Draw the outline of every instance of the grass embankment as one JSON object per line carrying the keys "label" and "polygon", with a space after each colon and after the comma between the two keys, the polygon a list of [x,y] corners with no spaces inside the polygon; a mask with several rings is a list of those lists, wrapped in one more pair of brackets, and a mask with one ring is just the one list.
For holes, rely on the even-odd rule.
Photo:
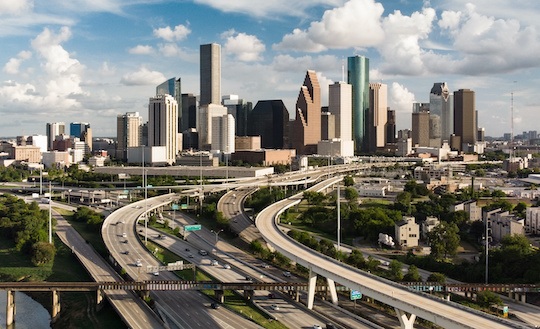
{"label": "grass embankment", "polygon": [[[91,281],[90,277],[68,247],[66,246],[55,236],[54,241],[57,252],[54,262],[40,267],[33,266],[28,256],[16,250],[12,241],[0,237],[0,256],[2,260],[0,268],[0,274],[2,281],[23,281],[78,282]],[[114,310],[107,304],[97,313],[96,308],[96,293],[68,292],[62,292],[60,296],[61,300],[61,310],[60,317],[52,328],[125,328],[125,326]],[[29,295],[50,311],[51,293],[29,293]]]}

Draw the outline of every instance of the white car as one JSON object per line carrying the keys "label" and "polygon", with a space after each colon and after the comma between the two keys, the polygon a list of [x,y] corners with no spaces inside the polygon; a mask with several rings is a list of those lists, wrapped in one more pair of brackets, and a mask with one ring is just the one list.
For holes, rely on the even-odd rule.
{"label": "white car", "polygon": [[232,267],[228,264],[225,264],[223,265],[224,269],[229,269]]}
{"label": "white car", "polygon": [[271,307],[271,309],[276,311],[279,310],[279,306],[275,304],[273,304],[269,307]]}
{"label": "white car", "polygon": [[155,276],[159,276],[159,272],[158,271],[154,271],[156,272],[153,272],[154,277]]}
{"label": "white car", "polygon": [[127,235],[124,231],[124,233],[122,233],[122,237],[125,238],[127,237]]}
{"label": "white car", "polygon": [[313,329],[322,329],[322,327],[320,325],[316,324],[314,326],[313,324]]}
{"label": "white car", "polygon": [[135,265],[138,267],[142,267],[142,263],[140,259],[137,259]]}
{"label": "white car", "polygon": [[211,263],[212,266],[218,266],[219,264],[217,260],[212,260]]}

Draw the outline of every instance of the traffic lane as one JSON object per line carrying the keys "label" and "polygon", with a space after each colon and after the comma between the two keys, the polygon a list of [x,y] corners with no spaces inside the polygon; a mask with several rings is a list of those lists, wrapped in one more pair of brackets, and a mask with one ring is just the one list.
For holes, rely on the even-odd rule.
{"label": "traffic lane", "polygon": [[[270,282],[276,281],[263,274],[269,269],[260,266],[261,262],[257,260],[253,261],[253,266],[246,266],[243,262],[235,261],[233,257],[228,256],[226,263],[230,264],[234,267],[230,269],[223,268],[224,260],[218,257],[198,256],[194,261],[207,272],[220,281],[225,282],[250,282],[245,277],[246,273],[252,278],[259,281]],[[313,325],[315,323],[321,323],[320,319],[307,310],[302,306],[295,303],[289,303],[284,300],[280,302],[289,305],[285,308],[286,312],[281,314],[280,321],[289,328],[300,328]],[[184,242],[176,244],[176,238],[167,237],[166,239],[159,239],[154,241],[174,253],[182,255]],[[217,259],[220,265],[214,266],[210,265],[212,259]],[[271,292],[265,291],[255,293],[267,296]],[[301,279],[295,278],[293,280],[302,282]],[[226,255],[219,252],[219,255]],[[271,307],[269,303],[266,307]],[[257,303],[260,301],[257,298]]]}

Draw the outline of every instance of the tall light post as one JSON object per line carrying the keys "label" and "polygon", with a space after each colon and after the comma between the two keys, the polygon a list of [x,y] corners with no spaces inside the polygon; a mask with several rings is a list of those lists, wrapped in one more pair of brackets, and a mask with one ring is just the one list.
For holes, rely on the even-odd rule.
{"label": "tall light post", "polygon": [[52,244],[52,207],[51,202],[52,204],[51,196],[52,194],[51,183],[49,180],[49,211],[48,236],[49,243]]}
{"label": "tall light post", "polygon": [[217,244],[219,240],[219,233],[223,232],[224,230],[222,229],[218,231],[210,230],[212,231],[210,232],[215,234],[215,244]]}
{"label": "tall light post", "polygon": [[337,247],[338,253],[340,250],[341,231],[341,227],[340,204],[340,182],[338,182],[337,187]]}
{"label": "tall light post", "polygon": [[489,249],[489,245],[488,226],[488,218],[486,218],[485,223],[485,284],[488,284],[488,263]]}
{"label": "tall light post", "polygon": [[145,209],[144,219],[145,229],[145,245],[147,245],[147,236],[148,220],[148,216],[147,195],[147,181],[145,165],[145,149],[143,145],[142,148],[142,171],[143,169],[142,176],[142,182],[144,186]]}

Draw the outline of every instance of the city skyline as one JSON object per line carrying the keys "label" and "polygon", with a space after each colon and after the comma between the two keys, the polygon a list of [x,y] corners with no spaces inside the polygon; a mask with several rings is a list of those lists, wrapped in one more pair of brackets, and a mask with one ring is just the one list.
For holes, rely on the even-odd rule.
{"label": "city skyline", "polygon": [[[254,104],[259,100],[282,99],[288,109],[294,108],[299,81],[307,69],[316,71],[321,85],[322,106],[328,105],[328,85],[343,79],[343,62],[350,56],[361,55],[370,59],[370,82],[387,84],[390,110],[396,110],[397,129],[409,128],[413,102],[428,102],[431,87],[437,82],[447,82],[451,92],[461,89],[475,90],[480,127],[486,127],[486,135],[501,136],[510,130],[510,98],[514,95],[514,132],[536,130],[538,102],[534,94],[540,62],[535,54],[540,48],[540,23],[532,18],[540,5],[533,1],[522,1],[520,7],[480,0],[468,5],[466,1],[435,1],[425,2],[354,0],[297,1],[293,6],[281,1],[251,5],[247,0],[224,4],[213,0],[179,1],[143,1],[131,2],[112,0],[95,3],[83,0],[68,4],[55,0],[46,4],[28,0],[14,0],[0,7],[0,37],[5,50],[0,56],[0,111],[4,117],[0,130],[2,136],[45,134],[45,122],[90,122],[94,136],[116,136],[116,115],[139,111],[147,121],[148,99],[154,94],[155,86],[173,77],[182,78],[182,92],[199,94],[199,45],[215,42],[222,46],[222,95],[234,94]],[[366,23],[361,29],[355,28],[359,19]],[[350,31],[343,35],[339,30]]]}

